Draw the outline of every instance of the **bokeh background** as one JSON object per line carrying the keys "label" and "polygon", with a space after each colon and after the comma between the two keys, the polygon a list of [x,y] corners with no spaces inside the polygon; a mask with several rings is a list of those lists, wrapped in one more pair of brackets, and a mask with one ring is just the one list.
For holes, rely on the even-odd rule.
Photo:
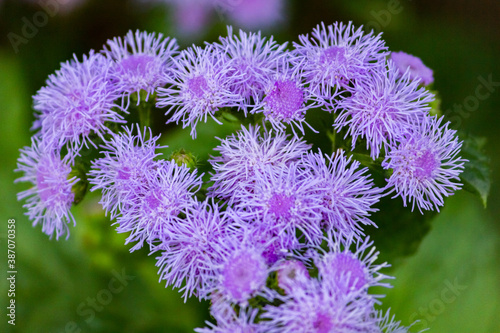
{"label": "bokeh background", "polygon": [[[484,150],[491,160],[493,185],[486,209],[477,196],[461,191],[449,199],[415,254],[398,261],[389,273],[397,277],[383,302],[406,325],[418,319],[415,329],[429,327],[431,332],[500,332],[500,193],[498,185],[500,158],[500,4],[497,0],[413,1],[409,0],[309,1],[222,0],[208,2],[222,5],[215,9],[194,0],[187,1],[133,0],[124,1],[60,0],[2,0],[0,4],[0,137],[1,156],[0,195],[0,332],[192,332],[194,327],[202,327],[208,318],[207,304],[191,300],[184,304],[178,293],[158,282],[154,258],[145,251],[130,253],[123,244],[125,236],[116,234],[97,203],[99,197],[89,196],[73,210],[78,223],[68,240],[50,240],[37,228],[32,228],[15,194],[24,189],[23,185],[13,183],[19,148],[30,144],[30,129],[32,121],[31,96],[43,85],[47,77],[74,54],[80,57],[91,49],[99,50],[108,38],[124,35],[130,28],[160,32],[176,37],[182,47],[214,40],[225,33],[225,25],[261,30],[281,42],[296,41],[299,34],[308,33],[320,22],[349,21],[380,31],[392,51],[404,51],[421,57],[426,65],[434,70],[435,87],[440,93],[443,112],[454,119],[456,129],[487,139]],[[16,326],[7,325],[6,308],[7,219],[16,219],[16,258],[17,266],[16,303]],[[23,37],[23,25],[38,18],[39,26],[20,43],[14,46],[7,36],[11,32]],[[482,82],[481,78],[495,82],[489,89],[489,96],[469,105]],[[126,276],[119,291],[111,294],[109,284],[117,275]],[[43,20],[39,13],[48,2],[59,4]],[[92,302],[98,296],[107,304],[98,304],[92,311]],[[255,6],[265,6],[264,12],[256,16]],[[179,145],[181,141],[172,141],[171,145]],[[179,140],[186,135],[176,134]]]}

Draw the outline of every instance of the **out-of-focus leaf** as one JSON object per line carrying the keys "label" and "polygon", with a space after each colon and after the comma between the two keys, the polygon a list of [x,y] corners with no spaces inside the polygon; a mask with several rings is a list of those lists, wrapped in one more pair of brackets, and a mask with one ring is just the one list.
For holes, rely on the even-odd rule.
{"label": "out-of-focus leaf", "polygon": [[462,149],[462,157],[468,160],[465,164],[465,168],[460,177],[464,185],[464,189],[477,195],[481,198],[484,207],[486,207],[491,185],[490,162],[489,158],[484,154],[483,149],[486,143],[486,138],[480,137],[465,136]]}

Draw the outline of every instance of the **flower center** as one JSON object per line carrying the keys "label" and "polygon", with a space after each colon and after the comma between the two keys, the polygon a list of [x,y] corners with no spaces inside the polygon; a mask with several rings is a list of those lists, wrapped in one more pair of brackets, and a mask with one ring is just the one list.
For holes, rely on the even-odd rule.
{"label": "flower center", "polygon": [[417,158],[415,162],[416,166],[415,175],[417,178],[426,179],[431,178],[434,171],[438,166],[438,162],[435,158],[434,154],[430,150],[426,150],[422,155]]}
{"label": "flower center", "polygon": [[273,214],[278,218],[289,218],[291,214],[290,210],[294,205],[295,200],[294,196],[288,196],[282,193],[276,193],[269,199],[269,212]]}
{"label": "flower center", "polygon": [[269,113],[284,119],[291,119],[296,117],[298,112],[303,113],[299,111],[304,102],[304,94],[302,89],[294,82],[290,80],[286,80],[284,81],[276,81],[272,90],[264,99],[267,105]]}
{"label": "flower center", "polygon": [[324,50],[320,56],[320,62],[322,65],[339,64],[343,63],[346,61],[345,54],[345,49],[342,47],[337,46],[333,46]]}
{"label": "flower center", "polygon": [[140,74],[146,71],[149,65],[154,61],[154,57],[152,55],[144,54],[134,54],[136,55],[131,55],[120,62],[120,68],[123,73],[127,73]]}
{"label": "flower center", "polygon": [[196,77],[189,79],[187,84],[188,86],[189,91],[199,98],[203,97],[204,93],[204,92],[208,90],[208,85],[206,79],[202,76],[196,76]]}
{"label": "flower center", "polygon": [[330,332],[333,327],[333,325],[330,316],[329,316],[323,312],[318,312],[320,313],[317,313],[316,317],[313,323],[314,332],[321,333],[326,333]]}
{"label": "flower center", "polygon": [[336,280],[340,280],[342,277],[346,278],[350,272],[349,280],[347,284],[348,290],[343,291],[346,292],[352,290],[359,290],[367,283],[364,264],[359,260],[351,255],[346,253],[336,253],[331,259],[327,261],[328,268],[331,272]]}

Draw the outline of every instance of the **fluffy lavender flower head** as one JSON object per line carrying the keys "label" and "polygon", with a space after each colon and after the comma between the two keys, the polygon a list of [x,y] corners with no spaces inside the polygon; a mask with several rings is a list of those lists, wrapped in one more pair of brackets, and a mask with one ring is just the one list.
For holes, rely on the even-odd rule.
{"label": "fluffy lavender flower head", "polygon": [[233,69],[228,65],[227,57],[219,52],[211,45],[207,45],[204,49],[194,46],[181,52],[179,56],[174,59],[171,75],[165,76],[167,87],[158,89],[157,107],[168,107],[166,114],[173,112],[168,122],[182,122],[184,128],[191,126],[191,137],[196,138],[196,126],[199,120],[206,122],[209,116],[220,124],[214,115],[220,108],[238,106],[243,98],[230,90],[231,79],[227,74]]}
{"label": "fluffy lavender flower head", "polygon": [[[135,32],[129,31],[124,38],[115,38],[107,42],[107,46],[104,50],[105,55],[114,62],[109,75],[110,79],[116,84],[121,91],[123,95],[129,98],[131,93],[143,90],[147,92],[146,101],[156,88],[165,85],[165,76],[169,75],[168,72],[171,62],[170,58],[175,54],[178,47],[175,40],[168,37],[164,38],[161,33],[157,36],[153,33],[142,32],[138,31]],[[138,104],[140,100],[138,97]]]}
{"label": "fluffy lavender flower head", "polygon": [[273,128],[279,131],[283,131],[288,124],[293,124],[292,129],[295,134],[295,126],[304,134],[304,124],[313,129],[305,120],[306,111],[317,106],[311,99],[308,88],[307,90],[301,76],[300,71],[292,71],[289,59],[282,59],[278,64],[276,72],[271,79],[267,82],[265,90],[265,96],[262,101],[261,105],[257,105],[253,111],[255,113],[263,113],[266,120],[270,122]]}
{"label": "fluffy lavender flower head", "polygon": [[337,152],[329,156],[320,153],[309,153],[302,157],[302,164],[313,173],[314,177],[320,180],[320,187],[324,189],[319,193],[322,197],[323,213],[323,218],[326,230],[334,230],[341,235],[348,236],[363,234],[361,225],[374,225],[372,221],[368,218],[371,212],[375,212],[377,210],[371,207],[380,200],[382,189],[375,187],[367,172],[367,168],[360,168],[360,162],[351,159],[352,157],[347,158],[343,152]]}
{"label": "fluffy lavender flower head", "polygon": [[213,289],[213,282],[216,278],[217,271],[214,267],[223,262],[224,256],[220,249],[226,238],[232,236],[227,227],[231,221],[226,213],[221,211],[216,204],[211,204],[207,201],[197,203],[185,211],[185,218],[169,226],[170,237],[161,244],[160,248],[164,249],[156,264],[159,268],[160,280],[165,280],[167,284],[180,289],[185,300],[193,295],[199,296],[207,294],[209,290]]}
{"label": "fluffy lavender flower head", "polygon": [[310,278],[309,273],[305,265],[301,261],[292,259],[293,260],[285,260],[280,262],[277,267],[277,278],[279,287],[285,291],[288,294],[292,293],[294,289],[298,288],[301,284],[306,283]]}
{"label": "fluffy lavender flower head", "polygon": [[144,191],[147,175],[153,172],[157,167],[157,162],[153,159],[161,154],[156,153],[156,149],[166,148],[157,144],[159,136],[153,137],[149,129],[149,139],[146,138],[147,134],[146,127],[141,134],[139,126],[137,126],[137,135],[133,135],[133,127],[125,128],[123,133],[113,134],[109,140],[105,141],[101,148],[104,156],[92,162],[92,167],[89,173],[89,183],[93,185],[91,192],[98,189],[102,190],[102,198],[100,202],[106,212],[111,212],[111,219],[113,219],[118,215],[121,208],[129,204],[138,192]]}
{"label": "fluffy lavender flower head", "polygon": [[191,172],[184,164],[180,166],[174,160],[170,161],[159,161],[155,169],[146,175],[146,185],[139,191],[134,193],[130,203],[122,207],[121,214],[117,219],[117,229],[118,233],[131,232],[125,243],[138,242],[130,251],[140,249],[145,241],[151,246],[157,241],[166,241],[170,238],[171,230],[171,225],[180,221],[179,214],[195,204],[193,195],[202,185],[201,175],[197,176],[196,172]]}
{"label": "fluffy lavender flower head", "polygon": [[336,23],[327,26],[323,23],[314,29],[311,38],[307,35],[299,36],[300,44],[294,43],[296,56],[294,60],[295,64],[303,69],[306,80],[313,94],[322,99],[331,99],[336,96],[340,88],[348,88],[349,84],[366,76],[369,69],[385,61],[387,54],[387,48],[379,33],[376,37],[372,32],[365,35],[360,26],[357,31],[350,21],[348,24]]}
{"label": "fluffy lavender flower head", "polygon": [[252,181],[256,172],[267,166],[279,167],[298,160],[305,153],[309,150],[310,146],[303,141],[293,137],[287,141],[287,135],[283,133],[278,133],[274,136],[272,131],[261,134],[259,126],[246,128],[242,126],[241,130],[234,135],[222,140],[220,145],[214,149],[220,152],[220,156],[212,157],[210,161],[215,171],[211,178],[214,183],[209,189],[209,195],[216,196],[225,199],[234,198],[234,193],[236,189],[247,183]]}
{"label": "fluffy lavender flower head", "polygon": [[21,172],[25,173],[14,182],[28,182],[33,185],[30,189],[23,191],[18,194],[18,200],[27,199],[23,207],[27,209],[26,215],[33,221],[33,226],[41,223],[43,232],[52,237],[55,232],[56,239],[66,234],[69,238],[69,231],[68,224],[75,221],[70,209],[75,197],[71,187],[79,180],[75,177],[70,177],[71,170],[69,154],[61,160],[59,151],[47,146],[36,138],[32,138],[32,145],[21,150],[21,155],[18,160],[16,172]]}
{"label": "fluffy lavender flower head", "polygon": [[248,105],[259,104],[262,99],[266,84],[269,81],[276,69],[276,64],[279,59],[286,55],[285,49],[287,44],[277,44],[272,37],[268,40],[259,33],[247,33],[241,30],[238,35],[233,34],[232,27],[228,26],[228,37],[224,38],[220,38],[221,44],[214,44],[221,54],[226,53],[230,59],[231,65],[234,69],[227,73],[232,79],[231,90],[244,98],[238,106],[246,112]]}
{"label": "fluffy lavender flower head", "polygon": [[[254,179],[255,183],[250,186],[241,186],[234,194],[237,201],[234,207],[235,212],[243,220],[263,227],[278,235],[284,249],[292,245],[299,245],[303,237],[309,243],[317,244],[321,242],[323,234],[320,223],[322,218],[321,210],[322,206],[322,197],[317,192],[321,190],[318,179],[301,169],[297,162],[275,169],[268,167],[255,174]],[[296,230],[300,231],[299,235]]]}
{"label": "fluffy lavender flower head", "polygon": [[443,118],[427,117],[420,125],[413,130],[406,133],[397,146],[392,147],[382,164],[385,169],[392,169],[393,173],[387,181],[387,188],[392,188],[391,192],[396,192],[395,197],[401,196],[405,207],[409,201],[413,210],[416,205],[420,211],[438,209],[444,204],[444,198],[452,194],[461,188],[459,175],[463,170],[465,160],[458,156],[462,143],[457,140],[456,131],[448,128],[449,123],[441,125]]}
{"label": "fluffy lavender flower head", "polygon": [[370,154],[373,159],[378,158],[382,149],[395,142],[403,134],[416,123],[421,122],[430,110],[429,103],[433,101],[434,97],[429,91],[422,87],[419,88],[417,81],[411,81],[408,72],[400,78],[399,70],[394,65],[391,60],[386,67],[381,67],[377,70],[372,71],[370,79],[365,80],[362,84],[358,84],[351,96],[341,99],[334,109],[342,109],[335,121],[334,128],[338,130],[348,126],[347,135],[352,135],[352,149],[354,149],[358,137],[366,139],[366,148],[370,150]]}
{"label": "fluffy lavender flower head", "polygon": [[217,324],[215,325],[207,321],[208,327],[202,328],[196,328],[194,332],[201,333],[264,333],[268,331],[269,325],[265,322],[254,322],[257,316],[259,311],[258,309],[246,308],[248,309],[241,309],[237,316],[233,309],[229,315],[221,316],[216,316]]}
{"label": "fluffy lavender flower head", "polygon": [[33,128],[41,127],[41,134],[46,142],[51,142],[59,148],[68,143],[70,150],[78,151],[82,145],[88,146],[89,142],[93,144],[90,138],[91,134],[95,133],[100,136],[109,131],[105,124],[107,122],[124,122],[121,115],[116,112],[114,101],[120,96],[116,86],[111,84],[108,74],[112,63],[102,55],[91,51],[89,56],[84,56],[81,63],[75,56],[74,60],[62,64],[61,69],[50,75],[47,81],[47,85],[41,88],[34,97],[34,109],[39,112],[38,119]]}
{"label": "fluffy lavender flower head", "polygon": [[311,332],[319,333],[342,332],[379,332],[375,313],[373,300],[362,293],[339,294],[336,289],[331,279],[310,279],[300,287],[296,287],[293,292],[280,298],[283,303],[278,306],[266,305],[261,318],[266,319],[269,326],[268,333],[282,333]]}
{"label": "fluffy lavender flower head", "polygon": [[410,80],[416,80],[420,79],[423,85],[427,85],[431,84],[434,80],[433,76],[433,72],[431,69],[424,65],[421,59],[415,56],[402,52],[391,52],[391,59],[395,64],[398,68],[401,75],[402,75],[408,70],[410,74]]}

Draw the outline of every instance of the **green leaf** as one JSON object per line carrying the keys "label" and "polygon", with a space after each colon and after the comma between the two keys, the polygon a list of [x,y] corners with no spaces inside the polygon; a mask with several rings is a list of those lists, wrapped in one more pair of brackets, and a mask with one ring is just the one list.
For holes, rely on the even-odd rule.
{"label": "green leaf", "polygon": [[486,209],[488,196],[490,191],[491,183],[490,160],[483,151],[483,149],[486,143],[486,138],[482,137],[475,137],[468,135],[464,137],[462,152],[462,157],[468,160],[465,164],[463,173],[461,174],[460,178],[464,185],[464,189],[479,196]]}

